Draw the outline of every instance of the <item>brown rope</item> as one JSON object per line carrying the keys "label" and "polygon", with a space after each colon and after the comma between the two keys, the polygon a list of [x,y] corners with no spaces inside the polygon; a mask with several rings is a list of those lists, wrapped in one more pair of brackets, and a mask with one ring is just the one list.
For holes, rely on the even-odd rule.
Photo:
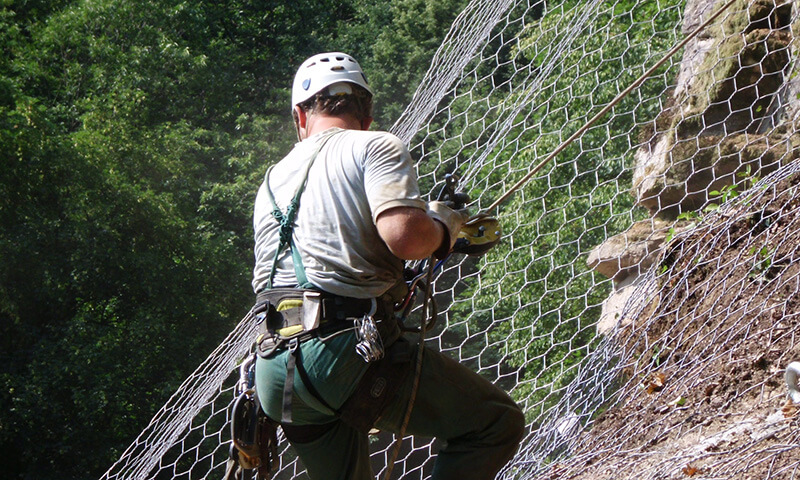
{"label": "brown rope", "polygon": [[[661,66],[728,8],[738,0],[730,0],[685,38],[668,52],[663,57],[589,120],[528,173],[505,193],[488,207],[485,211],[490,211],[496,208],[505,201],[532,178],[539,171],[557,155],[589,129],[596,122],[636,88],[642,84],[653,72]],[[431,258],[427,276],[426,292],[423,304],[423,310],[420,332],[420,338],[414,382],[407,409],[401,428],[397,435],[395,445],[384,476],[384,480],[389,480],[399,453],[412,410],[419,384],[421,373],[424,346],[425,326],[427,322],[427,308],[431,292],[432,276],[435,263]]]}
{"label": "brown rope", "polygon": [[420,381],[422,365],[424,346],[426,327],[428,324],[428,307],[432,291],[432,279],[436,263],[435,259],[432,257],[428,259],[429,265],[426,277],[425,293],[423,301],[421,321],[420,324],[420,337],[416,361],[415,376],[407,408],[401,428],[396,437],[395,445],[384,476],[384,480],[389,480],[395,464],[409,422]]}

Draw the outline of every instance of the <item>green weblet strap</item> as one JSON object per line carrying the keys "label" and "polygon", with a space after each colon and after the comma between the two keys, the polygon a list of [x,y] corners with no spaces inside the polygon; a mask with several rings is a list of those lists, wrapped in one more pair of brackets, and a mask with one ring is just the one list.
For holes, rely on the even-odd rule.
{"label": "green weblet strap", "polygon": [[268,169],[265,178],[266,193],[273,207],[272,214],[280,225],[279,236],[279,243],[273,258],[271,269],[266,288],[271,289],[276,271],[279,256],[288,245],[290,249],[296,276],[299,288],[313,288],[312,284],[308,281],[300,253],[293,240],[294,223],[302,194],[306,186],[310,169],[322,148],[330,138],[341,130],[335,130],[327,134],[319,140],[317,147],[310,158],[294,195],[285,213],[280,210],[269,187],[269,176],[274,165]]}

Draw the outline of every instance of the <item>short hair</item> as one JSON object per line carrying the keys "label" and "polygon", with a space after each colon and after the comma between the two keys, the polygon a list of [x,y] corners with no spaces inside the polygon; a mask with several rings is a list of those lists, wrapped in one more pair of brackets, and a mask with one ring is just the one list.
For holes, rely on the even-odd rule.
{"label": "short hair", "polygon": [[[349,94],[329,95],[327,88],[324,89],[305,101],[298,104],[299,107],[309,114],[314,113],[337,116],[346,115],[353,115],[359,122],[372,117],[372,111],[373,107],[372,96],[367,90],[357,85],[350,83],[353,93]],[[293,116],[296,123],[298,120],[296,112],[293,109]]]}

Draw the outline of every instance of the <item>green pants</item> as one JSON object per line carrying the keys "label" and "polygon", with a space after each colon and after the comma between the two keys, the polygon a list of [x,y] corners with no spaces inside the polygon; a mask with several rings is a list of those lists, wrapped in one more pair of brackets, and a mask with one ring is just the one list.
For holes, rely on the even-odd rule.
{"label": "green pants", "polygon": [[[522,412],[508,395],[479,375],[439,352],[426,348],[423,354],[423,363],[419,387],[406,433],[426,437],[435,437],[445,442],[436,459],[432,476],[433,480],[491,480],[515,453],[523,435],[525,422]],[[313,396],[295,371],[294,391],[291,408],[293,425],[325,425],[315,437],[291,442],[312,480],[365,480],[374,478],[369,459],[369,437],[340,420]],[[313,339],[301,344],[303,364],[315,389],[329,406],[338,409],[352,393],[368,365],[355,353],[355,336],[349,332],[325,341]],[[259,358],[256,367],[256,387],[263,407],[268,416],[278,421],[281,417],[283,390],[289,351],[283,350],[266,359]],[[383,431],[396,433],[400,431],[413,385],[417,346],[413,346],[410,371],[375,427]]]}

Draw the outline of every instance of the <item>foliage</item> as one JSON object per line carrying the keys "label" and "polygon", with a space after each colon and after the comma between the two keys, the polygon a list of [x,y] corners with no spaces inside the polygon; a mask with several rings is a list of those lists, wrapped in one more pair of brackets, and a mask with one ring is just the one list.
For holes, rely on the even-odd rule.
{"label": "foliage", "polygon": [[[268,164],[290,148],[295,136],[287,114],[292,71],[305,57],[323,50],[344,50],[358,57],[376,91],[376,126],[386,128],[399,116],[465,0],[418,0],[261,2],[253,0],[132,0],[4,2],[0,8],[0,207],[0,321],[0,439],[6,478],[96,478],[113,462],[178,385],[249,307],[252,248],[250,214],[255,190]],[[584,266],[583,256],[612,230],[621,231],[631,223],[632,200],[619,188],[630,181],[622,172],[631,161],[631,139],[637,127],[660,111],[659,98],[665,80],[662,71],[635,96],[618,105],[612,120],[596,126],[548,167],[551,182],[533,181],[519,195],[538,200],[539,210],[523,210],[519,196],[511,200],[502,219],[508,237],[460,287],[468,298],[453,305],[453,343],[484,336],[489,344],[466,360],[482,368],[502,361],[502,375],[518,375],[522,382],[515,394],[547,402],[570,377],[569,367],[585,355],[594,339],[592,325],[608,287]],[[639,73],[626,68],[672,44],[676,12],[671,1],[635,6],[630,2],[606,2],[598,15],[613,18],[607,32],[576,36],[585,54],[560,57],[560,70],[539,78],[541,85],[509,135],[528,147],[521,152],[499,149],[477,176],[491,185],[510,185],[581,124],[596,105],[606,102]],[[468,96],[459,96],[453,107],[463,136],[430,136],[424,148],[440,148],[445,158],[468,155],[486,142],[484,125],[498,120],[500,104],[516,101],[523,92],[501,87],[521,62],[540,70],[554,60],[548,46],[555,45],[577,2],[562,2],[531,22],[517,45],[499,48],[503,70],[489,74],[480,65],[465,86],[472,92],[493,95],[492,101],[476,106]],[[596,77],[581,76],[582,61],[601,66]],[[599,157],[612,159],[593,169]],[[664,43],[647,44],[652,34]],[[624,37],[634,48],[620,48]],[[507,319],[494,329],[490,322]]]}
{"label": "foliage", "polygon": [[[0,8],[0,177],[0,257],[4,263],[0,276],[0,402],[0,440],[5,478],[96,478],[108,468],[179,384],[243,315],[251,301],[252,237],[250,216],[255,190],[267,166],[290,148],[295,136],[288,117],[289,87],[295,66],[318,51],[355,48],[364,65],[376,70],[373,84],[389,107],[382,123],[404,103],[458,9],[457,3],[404,2],[416,12],[437,12],[436,17],[394,16],[402,5],[332,0],[286,3],[248,0],[200,1],[105,0],[4,2]],[[392,64],[393,38],[401,38],[412,56]],[[389,91],[394,69],[402,69],[401,84]],[[415,37],[417,25],[425,25],[427,37]]]}
{"label": "foliage", "polygon": [[[660,98],[667,85],[665,66],[647,82],[566,149],[532,181],[500,208],[507,241],[490,252],[480,269],[481,273],[466,282],[464,301],[454,305],[454,312],[468,319],[463,329],[485,333],[494,347],[475,354],[481,364],[493,364],[502,359],[506,370],[516,374],[515,398],[528,400],[527,413],[533,420],[562,395],[560,391],[574,375],[575,366],[592,348],[601,304],[611,286],[586,266],[585,259],[589,251],[609,236],[627,229],[643,212],[638,213],[628,192],[636,135],[640,126],[655,118],[661,109]],[[513,124],[526,126],[524,131],[509,133],[508,138],[520,137],[521,153],[515,147],[497,153],[476,177],[488,179],[485,184],[508,188],[542,160],[593,115],[644,72],[641,59],[654,57],[673,46],[678,24],[678,2],[636,5],[632,2],[603,2],[590,24],[579,35],[568,30],[578,2],[566,2],[551,9],[521,33],[518,53],[544,74],[533,79],[529,110],[521,112]],[[574,45],[564,53],[550,51],[551,46],[570,41]],[[528,94],[520,91],[500,100],[515,105],[514,96]],[[552,61],[559,67],[547,74]]]}

